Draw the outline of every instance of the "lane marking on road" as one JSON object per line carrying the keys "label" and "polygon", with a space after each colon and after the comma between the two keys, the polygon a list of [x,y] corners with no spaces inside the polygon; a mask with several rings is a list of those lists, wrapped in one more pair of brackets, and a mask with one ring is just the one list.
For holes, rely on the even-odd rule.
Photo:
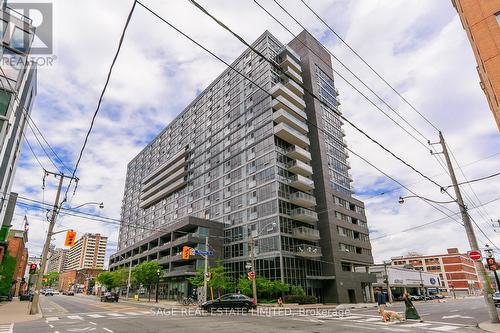
{"label": "lane marking on road", "polygon": [[93,325],[98,325],[96,323],[89,321],[89,323]]}
{"label": "lane marking on road", "polygon": [[362,320],[362,321],[367,322],[379,321],[383,319],[381,317],[379,318],[367,318]]}
{"label": "lane marking on road", "polygon": [[139,311],[139,313],[146,314],[151,314],[151,312],[149,311]]}
{"label": "lane marking on road", "polygon": [[125,315],[118,313],[108,313],[109,316],[118,317],[124,317]]}
{"label": "lane marking on road", "polygon": [[368,330],[375,330],[375,331],[379,329],[377,328],[369,327],[358,325],[353,325],[341,324],[341,326],[345,327],[356,328],[360,328]]}
{"label": "lane marking on road", "polygon": [[54,328],[54,325],[50,324],[49,325],[50,328]]}
{"label": "lane marking on road", "polygon": [[457,326],[445,325],[443,326],[433,328],[429,328],[430,330],[437,331],[445,332],[454,330],[458,328]]}
{"label": "lane marking on road", "polygon": [[59,317],[47,317],[46,320],[46,322],[55,321],[59,320]]}
{"label": "lane marking on road", "polygon": [[401,326],[406,327],[424,327],[432,325],[433,324],[427,323],[415,323],[411,324],[404,324]]}
{"label": "lane marking on road", "polygon": [[104,328],[102,329],[108,332],[113,333],[113,331],[107,328]]}

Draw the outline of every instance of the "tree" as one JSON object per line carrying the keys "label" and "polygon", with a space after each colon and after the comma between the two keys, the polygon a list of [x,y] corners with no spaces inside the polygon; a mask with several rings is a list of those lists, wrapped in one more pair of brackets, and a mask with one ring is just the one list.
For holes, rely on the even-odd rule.
{"label": "tree", "polygon": [[110,272],[101,272],[96,278],[96,282],[103,286],[108,290],[109,290],[115,287],[115,280],[113,274]]}
{"label": "tree", "polygon": [[0,296],[8,296],[12,286],[13,279],[13,275],[15,270],[17,260],[15,257],[5,254],[3,260],[2,265],[0,265]]}
{"label": "tree", "polygon": [[59,273],[57,272],[49,272],[45,275],[44,276],[45,281],[46,279],[47,285],[47,286],[52,287],[58,282],[59,278]]}
{"label": "tree", "polygon": [[115,287],[117,287],[126,286],[126,285],[128,281],[128,269],[122,267],[122,268],[112,272],[112,274],[114,282]]}
{"label": "tree", "polygon": [[[256,277],[257,297],[267,299],[274,298],[278,298],[274,296],[280,296],[290,290],[290,285],[284,283],[279,280],[270,280],[260,276]],[[252,281],[245,276],[241,276],[237,284],[236,289],[240,291],[241,293],[251,297],[253,296],[252,285]]]}
{"label": "tree", "polygon": [[295,285],[291,286],[290,293],[291,295],[304,296],[305,294],[305,292],[301,286],[293,286]]}
{"label": "tree", "polygon": [[221,291],[232,289],[233,285],[229,272],[225,268],[220,260],[216,261],[216,265],[210,268],[211,278],[209,282],[208,281],[208,286],[212,288],[217,290],[218,296],[219,298],[221,295]]}
{"label": "tree", "polygon": [[252,288],[251,281],[245,276],[241,276],[238,281],[236,287],[236,289],[240,291],[240,293],[250,297],[252,296]]}
{"label": "tree", "polygon": [[134,269],[133,273],[135,280],[137,284],[142,284],[148,287],[148,300],[151,301],[151,286],[158,281],[158,275],[157,271],[161,269],[160,265],[155,261],[151,261],[149,262],[144,262],[140,264]]}
{"label": "tree", "polygon": [[199,288],[204,286],[204,269],[202,268],[198,268],[195,276],[189,277],[187,279],[192,285]]}

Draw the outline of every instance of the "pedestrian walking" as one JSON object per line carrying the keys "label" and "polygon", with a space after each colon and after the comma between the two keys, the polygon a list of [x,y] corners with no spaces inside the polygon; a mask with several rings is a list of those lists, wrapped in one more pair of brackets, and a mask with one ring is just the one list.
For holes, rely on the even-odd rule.
{"label": "pedestrian walking", "polygon": [[283,307],[283,302],[282,297],[279,297],[277,301],[278,307]]}
{"label": "pedestrian walking", "polygon": [[384,294],[380,288],[377,288],[376,291],[376,295],[375,295],[377,302],[379,314],[381,315],[383,321],[385,321],[384,311],[385,311],[387,299],[385,293]]}
{"label": "pedestrian walking", "polygon": [[418,312],[415,307],[408,292],[404,292],[403,299],[405,303],[405,316],[406,320],[410,319],[423,321],[418,313]]}

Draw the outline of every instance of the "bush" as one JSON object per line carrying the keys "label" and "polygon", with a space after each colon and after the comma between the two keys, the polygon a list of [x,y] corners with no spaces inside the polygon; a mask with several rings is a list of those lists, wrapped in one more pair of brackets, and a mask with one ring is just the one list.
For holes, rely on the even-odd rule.
{"label": "bush", "polygon": [[310,295],[286,295],[284,301],[285,303],[289,303],[308,304],[316,304],[318,299],[314,296]]}
{"label": "bush", "polygon": [[16,267],[16,262],[18,260],[14,257],[6,254],[3,259],[2,265],[0,265],[0,296],[8,296],[12,286],[13,279],[13,275]]}

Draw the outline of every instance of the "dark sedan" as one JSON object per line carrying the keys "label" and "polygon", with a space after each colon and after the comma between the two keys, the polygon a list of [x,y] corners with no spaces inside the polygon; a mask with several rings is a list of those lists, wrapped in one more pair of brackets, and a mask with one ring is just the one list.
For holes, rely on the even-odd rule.
{"label": "dark sedan", "polygon": [[201,306],[202,309],[211,312],[215,310],[224,309],[241,309],[247,311],[251,309],[255,309],[256,307],[255,301],[247,296],[240,294],[226,294],[215,300],[205,302]]}
{"label": "dark sedan", "polygon": [[114,302],[118,302],[119,296],[117,293],[113,292],[105,292],[101,295],[100,300],[101,302],[105,302],[109,301]]}
{"label": "dark sedan", "polygon": [[495,292],[493,295],[493,300],[496,307],[500,307],[500,292]]}

